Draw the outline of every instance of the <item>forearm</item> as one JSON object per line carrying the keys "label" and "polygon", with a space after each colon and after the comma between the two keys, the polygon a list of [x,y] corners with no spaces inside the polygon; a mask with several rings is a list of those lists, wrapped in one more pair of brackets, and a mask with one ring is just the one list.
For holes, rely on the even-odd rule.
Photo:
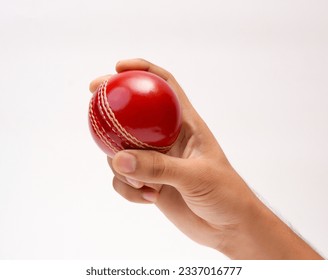
{"label": "forearm", "polygon": [[324,259],[316,252],[303,240],[294,232],[257,198],[254,195],[254,199],[250,199],[248,207],[244,212],[242,222],[238,225],[225,236],[220,251],[222,252],[232,259],[278,259],[282,260],[291,259]]}

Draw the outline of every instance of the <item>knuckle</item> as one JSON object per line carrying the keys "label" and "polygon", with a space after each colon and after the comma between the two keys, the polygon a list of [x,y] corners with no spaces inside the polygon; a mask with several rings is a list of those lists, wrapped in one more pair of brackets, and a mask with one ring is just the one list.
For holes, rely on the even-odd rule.
{"label": "knuckle", "polygon": [[134,196],[129,192],[129,187],[123,182],[118,178],[115,176],[113,179],[113,187],[116,192],[125,199],[131,202],[135,202]]}
{"label": "knuckle", "polygon": [[137,203],[138,201],[138,200],[134,194],[127,191],[126,191],[122,193],[121,192],[121,196],[125,198],[126,200],[130,202]]}
{"label": "knuckle", "polygon": [[167,170],[165,162],[161,156],[157,154],[153,154],[155,155],[152,158],[152,166],[151,173],[150,175],[155,178],[158,178],[163,176],[163,175]]}
{"label": "knuckle", "polygon": [[168,71],[166,71],[166,79],[167,81],[172,80],[174,80],[174,77],[172,73]]}
{"label": "knuckle", "polygon": [[165,81],[170,82],[173,80],[174,80],[174,76],[168,71],[162,68],[161,69],[161,76]]}

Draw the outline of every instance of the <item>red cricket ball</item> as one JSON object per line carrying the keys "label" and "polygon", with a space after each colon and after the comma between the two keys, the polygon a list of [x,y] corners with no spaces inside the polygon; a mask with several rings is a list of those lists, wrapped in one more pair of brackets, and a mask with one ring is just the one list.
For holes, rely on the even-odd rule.
{"label": "red cricket ball", "polygon": [[94,94],[90,102],[89,109],[89,127],[92,135],[95,141],[98,145],[108,156],[113,157],[116,152],[125,149],[145,149],[156,150],[165,153],[171,148],[178,136],[181,126],[181,111],[179,102],[177,96],[166,81],[154,74],[144,71],[131,70],[114,75],[100,85]]}

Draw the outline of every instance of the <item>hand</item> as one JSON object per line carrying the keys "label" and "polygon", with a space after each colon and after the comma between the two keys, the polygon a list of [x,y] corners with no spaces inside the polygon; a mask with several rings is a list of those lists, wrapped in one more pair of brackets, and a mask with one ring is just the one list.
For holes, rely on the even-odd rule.
{"label": "hand", "polygon": [[[169,83],[178,96],[182,109],[182,130],[172,149],[166,155],[155,151],[127,150],[119,152],[112,159],[108,158],[108,162],[115,175],[113,181],[113,186],[118,193],[130,201],[140,203],[154,203],[179,229],[196,242],[217,249],[231,258],[240,258],[244,259],[255,258],[321,258],[308,245],[299,238],[258,199],[230,164],[212,133],[193,107],[182,89],[171,74],[165,70],[151,63],[141,59],[119,61],[116,67],[117,72],[132,70],[142,70],[151,72],[161,77]],[[90,91],[94,92],[101,82],[109,77],[105,76],[97,79],[90,84]],[[296,245],[292,252],[284,249],[285,242]],[[302,250],[298,250],[300,243]]]}

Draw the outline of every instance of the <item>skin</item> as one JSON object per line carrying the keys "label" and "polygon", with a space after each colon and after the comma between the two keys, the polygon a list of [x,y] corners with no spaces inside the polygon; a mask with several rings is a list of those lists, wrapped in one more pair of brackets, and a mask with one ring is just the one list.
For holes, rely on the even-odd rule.
{"label": "skin", "polygon": [[[132,202],[155,204],[175,226],[194,241],[218,250],[231,259],[323,259],[320,255],[315,251],[262,203],[233,168],[229,162],[217,141],[205,123],[195,110],[186,95],[173,76],[167,71],[143,59],[131,59],[117,62],[116,71],[121,72],[131,70],[142,70],[151,72],[161,77],[169,83],[178,96],[182,109],[182,130],[172,149],[166,155],[152,151],[128,150],[118,152],[112,159],[108,158],[108,163],[114,174],[113,185],[115,190],[126,199]],[[102,81],[107,80],[110,74],[96,79],[90,85],[90,91],[94,92]]]}

